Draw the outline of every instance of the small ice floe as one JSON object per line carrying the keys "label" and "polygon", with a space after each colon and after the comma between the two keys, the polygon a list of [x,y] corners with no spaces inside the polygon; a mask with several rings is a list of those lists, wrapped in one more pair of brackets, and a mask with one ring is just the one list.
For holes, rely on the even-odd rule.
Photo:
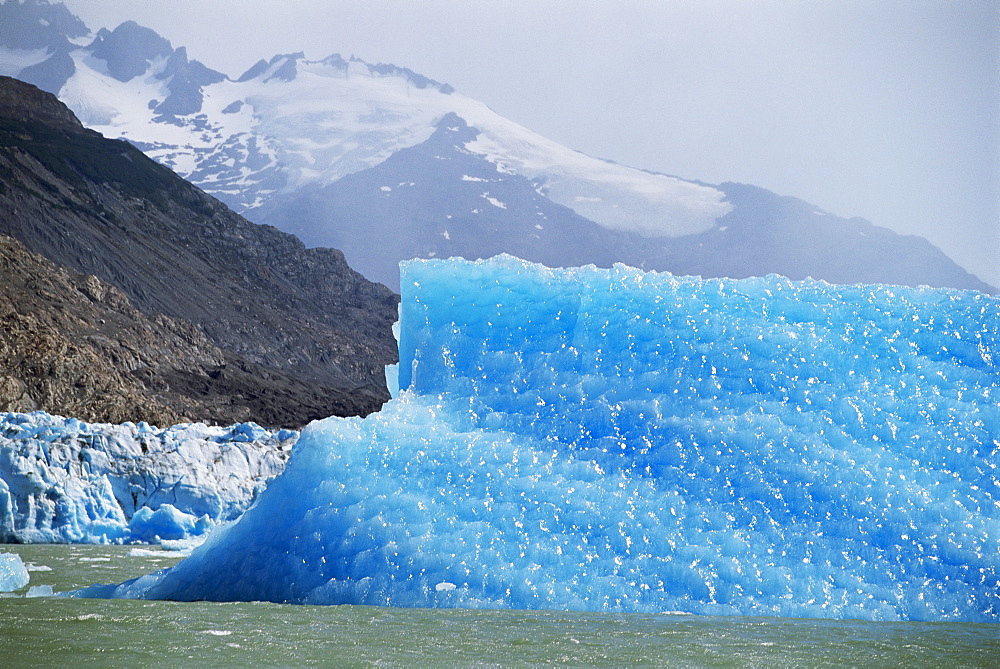
{"label": "small ice floe", "polygon": [[439,592],[454,591],[457,587],[455,584],[450,582],[445,581],[439,583],[435,585],[435,590]]}
{"label": "small ice floe", "polygon": [[0,553],[0,592],[10,592],[21,588],[28,584],[30,578],[27,570],[19,555],[12,553]]}
{"label": "small ice floe", "polygon": [[168,540],[162,540],[159,547],[170,552],[171,555],[177,557],[186,557],[190,555],[193,550],[205,542],[209,534],[205,534],[193,536],[184,539]]}
{"label": "small ice floe", "polygon": [[24,564],[28,572],[45,572],[52,571],[52,568],[46,565],[37,565],[33,563],[29,562]]}
{"label": "small ice floe", "polygon": [[174,555],[174,553],[165,550],[155,549],[132,548],[127,555],[130,557],[161,557]]}
{"label": "small ice floe", "polygon": [[25,595],[26,598],[49,597],[53,596],[54,592],[51,585],[38,585],[30,587]]}
{"label": "small ice floe", "polygon": [[79,560],[81,562],[111,562],[111,557],[102,556],[104,557],[80,557]]}

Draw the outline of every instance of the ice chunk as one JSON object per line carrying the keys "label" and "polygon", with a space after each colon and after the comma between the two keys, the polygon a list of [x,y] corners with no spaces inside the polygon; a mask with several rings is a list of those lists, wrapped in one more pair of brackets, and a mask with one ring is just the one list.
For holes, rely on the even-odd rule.
{"label": "ice chunk", "polygon": [[133,557],[157,557],[172,556],[170,552],[160,549],[133,548],[129,551],[128,556]]}
{"label": "ice chunk", "polygon": [[25,595],[26,598],[46,597],[50,597],[54,595],[53,586],[47,584],[30,587]]}
{"label": "ice chunk", "polygon": [[129,530],[132,536],[138,540],[153,543],[158,543],[163,540],[179,540],[201,535],[205,533],[215,525],[207,514],[199,517],[179,511],[172,504],[163,504],[156,511],[143,507],[135,513],[129,523]]}
{"label": "ice chunk", "polygon": [[10,553],[0,553],[0,592],[10,592],[22,588],[28,584],[30,579],[28,571],[19,555]]}
{"label": "ice chunk", "polygon": [[625,268],[554,270],[504,257],[486,261],[415,261],[403,264],[397,396],[375,415],[315,422],[304,430],[286,469],[239,521],[216,532],[186,560],[165,572],[81,593],[95,596],[432,606],[544,608],[845,618],[1000,622],[1000,395],[1000,299],[979,293],[884,286],[841,286],[771,277],[743,280],[704,280]]}

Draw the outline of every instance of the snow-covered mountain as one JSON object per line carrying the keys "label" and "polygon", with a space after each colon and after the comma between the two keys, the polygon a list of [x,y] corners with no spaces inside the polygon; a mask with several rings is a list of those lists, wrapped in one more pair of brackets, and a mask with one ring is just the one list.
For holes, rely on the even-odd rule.
{"label": "snow-covered mountain", "polygon": [[628,263],[639,267],[710,276],[744,276],[774,273],[844,282],[908,283],[992,290],[921,238],[900,236],[859,219],[848,221],[762,189],[733,184],[714,186],[631,168],[575,152],[497,115],[484,104],[407,69],[334,55],[313,62],[297,52],[263,60],[236,79],[209,69],[152,31],[131,22],[93,34],[62,5],[30,0],[0,5],[0,73],[20,78],[58,95],[86,125],[105,135],[125,139],[252,220],[295,233],[309,245],[341,248],[353,268],[398,290],[398,260],[414,257],[485,257],[504,251],[551,265]]}

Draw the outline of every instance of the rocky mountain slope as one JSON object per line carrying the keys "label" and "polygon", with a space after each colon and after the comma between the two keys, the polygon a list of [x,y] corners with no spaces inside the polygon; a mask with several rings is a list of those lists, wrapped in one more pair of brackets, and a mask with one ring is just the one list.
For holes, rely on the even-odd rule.
{"label": "rocky mountain slope", "polygon": [[899,235],[860,219],[845,219],[767,190],[739,184],[712,185],[634,169],[574,152],[511,122],[448,86],[403,68],[333,55],[315,62],[298,53],[273,56],[234,79],[206,67],[156,33],[131,21],[92,33],[62,5],[28,0],[0,7],[0,73],[18,76],[58,95],[91,128],[129,142],[253,220],[296,234],[308,245],[341,248],[350,264],[369,278],[398,288],[398,260],[414,257],[487,257],[503,251],[550,265],[609,264],[616,262],[682,274],[741,277],[774,273],[846,283],[875,282],[995,290],[961,268],[923,238]]}
{"label": "rocky mountain slope", "polygon": [[395,359],[395,342],[391,335],[398,297],[385,287],[371,283],[349,268],[340,251],[306,248],[298,239],[272,228],[252,224],[124,142],[107,139],[86,128],[55,97],[22,82],[0,77],[0,233],[21,243],[5,240],[3,247],[5,308],[3,392],[2,408],[40,408],[108,422],[145,419],[161,422],[184,418],[222,422],[253,420],[265,425],[297,427],[316,417],[370,413],[388,398],[382,367]]}
{"label": "rocky mountain slope", "polygon": [[[157,424],[172,424],[202,412],[195,402],[165,385],[158,388],[150,382],[165,375],[197,375],[204,369],[218,368],[225,363],[224,354],[193,325],[158,314],[149,318],[137,311],[120,291],[94,277],[69,270],[27,250],[18,240],[0,235],[0,319],[3,323],[0,333],[0,406],[10,410],[27,412],[49,407],[89,421],[99,417],[119,423],[141,416]],[[223,418],[225,411],[210,410],[211,418]]]}

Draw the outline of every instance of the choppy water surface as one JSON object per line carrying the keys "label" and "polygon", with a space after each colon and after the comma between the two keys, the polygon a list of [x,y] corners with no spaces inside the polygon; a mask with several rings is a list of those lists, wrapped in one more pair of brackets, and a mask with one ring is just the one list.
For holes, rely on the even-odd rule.
{"label": "choppy water surface", "polygon": [[[997,666],[1000,661],[1000,626],[987,624],[933,623],[882,623],[769,618],[585,613],[504,610],[494,611],[406,609],[353,606],[320,607],[253,603],[183,603],[158,601],[25,598],[23,591],[0,599],[0,665],[7,666],[505,666],[546,665],[595,666]],[[0,550],[19,553],[31,570],[31,585],[51,585],[60,592],[95,582],[116,582],[174,564],[176,556],[113,546],[3,546]]]}

